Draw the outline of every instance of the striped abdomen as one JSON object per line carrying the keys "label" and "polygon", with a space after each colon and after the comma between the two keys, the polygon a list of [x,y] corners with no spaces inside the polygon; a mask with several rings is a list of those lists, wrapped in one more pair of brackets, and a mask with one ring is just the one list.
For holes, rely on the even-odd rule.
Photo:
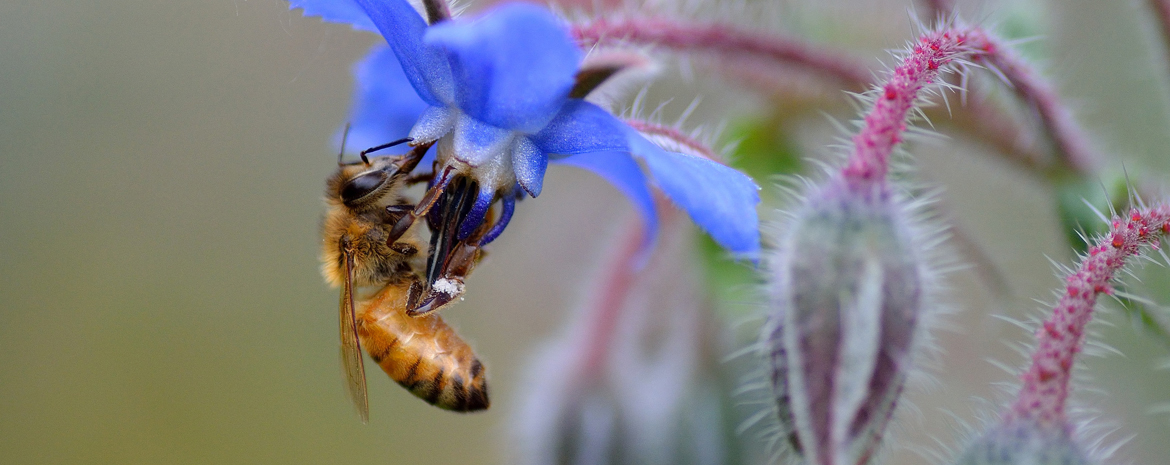
{"label": "striped abdomen", "polygon": [[374,361],[394,380],[420,398],[443,409],[466,412],[488,409],[489,403],[485,373],[482,365],[468,344],[436,314],[414,317],[405,315],[406,303],[410,285],[406,282],[388,284],[364,304],[358,320],[358,331],[361,344]]}

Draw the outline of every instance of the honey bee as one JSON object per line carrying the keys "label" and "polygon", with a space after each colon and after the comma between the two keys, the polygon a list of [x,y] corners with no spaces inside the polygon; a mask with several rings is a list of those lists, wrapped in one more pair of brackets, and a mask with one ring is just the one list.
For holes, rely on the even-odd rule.
{"label": "honey bee", "polygon": [[[391,230],[403,217],[416,208],[403,194],[411,179],[409,175],[429,147],[420,145],[404,156],[367,159],[365,153],[408,141],[403,140],[364,151],[360,163],[342,164],[327,182],[326,199],[328,207],[323,224],[323,275],[330,284],[342,289],[339,305],[341,356],[349,394],[363,422],[368,421],[367,390],[361,349],[362,344],[389,376],[419,397],[441,408],[460,411],[482,410],[488,407],[486,383],[482,366],[469,346],[436,315],[416,320],[405,313],[416,306],[426,287],[418,271],[425,268],[426,254],[418,253],[426,247],[416,227],[391,234]],[[364,306],[360,314],[356,311],[355,294],[359,287],[383,286]]]}

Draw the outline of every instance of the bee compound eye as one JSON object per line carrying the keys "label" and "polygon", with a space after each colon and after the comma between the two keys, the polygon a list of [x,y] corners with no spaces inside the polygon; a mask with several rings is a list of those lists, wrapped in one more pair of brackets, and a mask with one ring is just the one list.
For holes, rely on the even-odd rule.
{"label": "bee compound eye", "polygon": [[383,171],[372,171],[357,176],[347,181],[342,187],[340,194],[342,201],[347,204],[357,203],[375,193],[386,183],[387,177]]}

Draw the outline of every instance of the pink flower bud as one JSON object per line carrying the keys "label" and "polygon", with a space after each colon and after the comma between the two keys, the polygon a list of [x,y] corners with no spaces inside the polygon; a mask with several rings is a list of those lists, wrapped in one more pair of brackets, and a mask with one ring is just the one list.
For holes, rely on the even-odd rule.
{"label": "pink flower bud", "polygon": [[902,139],[910,112],[920,103],[920,92],[937,82],[944,67],[971,54],[982,41],[970,29],[946,29],[927,32],[909,47],[887,81],[872,94],[872,107],[865,116],[844,168],[824,185],[812,187],[785,230],[769,265],[772,312],[761,346],[768,359],[781,433],[795,454],[811,465],[865,465],[877,451],[907,377],[930,287],[927,260],[923,250],[929,248],[903,202],[887,184],[890,155]]}
{"label": "pink flower bud", "polygon": [[814,465],[854,465],[867,463],[877,449],[912,363],[911,355],[924,306],[924,260],[922,246],[910,215],[900,201],[879,185],[869,192],[849,187],[839,176],[810,194],[788,225],[769,264],[772,313],[764,330],[762,347],[770,361],[771,377],[781,428],[794,452]]}

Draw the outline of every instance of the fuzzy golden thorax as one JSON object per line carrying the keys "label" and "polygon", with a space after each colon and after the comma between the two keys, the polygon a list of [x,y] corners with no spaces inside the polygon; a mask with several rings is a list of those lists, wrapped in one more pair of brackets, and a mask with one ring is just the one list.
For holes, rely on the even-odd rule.
{"label": "fuzzy golden thorax", "polygon": [[352,285],[356,287],[384,284],[398,275],[423,269],[427,246],[418,233],[416,225],[394,243],[388,243],[389,231],[403,213],[393,210],[393,206],[414,207],[409,198],[404,195],[406,174],[397,171],[388,159],[376,159],[369,166],[363,163],[342,166],[327,180],[326,199],[328,209],[325,215],[322,228],[323,248],[322,257],[324,278],[334,287],[342,286],[346,277],[346,252],[353,256]]}

